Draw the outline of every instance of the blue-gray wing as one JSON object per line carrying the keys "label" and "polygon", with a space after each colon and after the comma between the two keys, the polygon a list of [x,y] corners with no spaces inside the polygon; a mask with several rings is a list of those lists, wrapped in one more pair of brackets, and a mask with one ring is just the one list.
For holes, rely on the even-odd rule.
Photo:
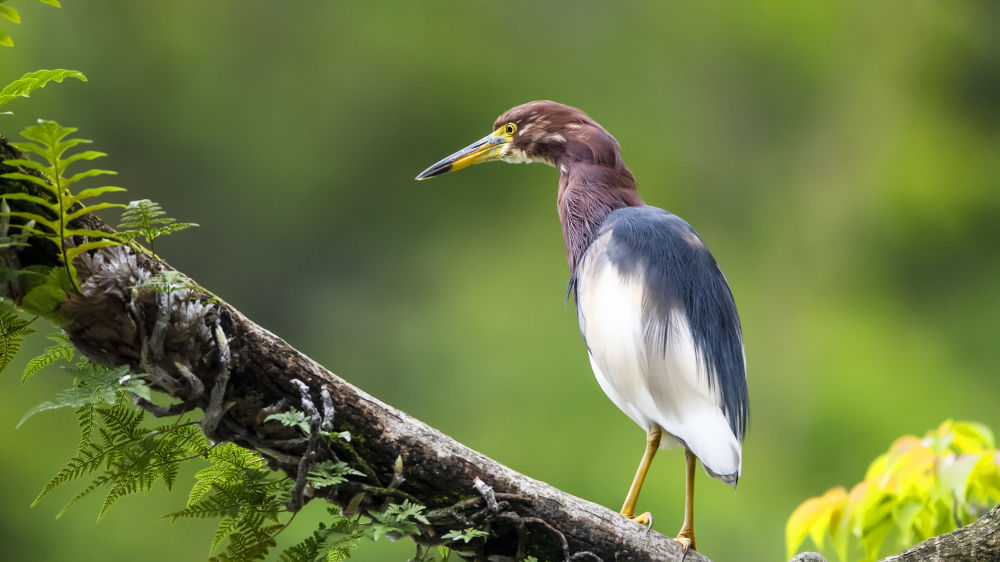
{"label": "blue-gray wing", "polygon": [[610,398],[641,426],[656,423],[700,457],[707,469],[721,477],[738,476],[741,464],[740,443],[744,435],[748,410],[744,355],[739,318],[728,283],[698,233],[682,219],[662,209],[645,206],[620,209],[610,214],[579,265],[573,280],[581,326],[597,378]]}

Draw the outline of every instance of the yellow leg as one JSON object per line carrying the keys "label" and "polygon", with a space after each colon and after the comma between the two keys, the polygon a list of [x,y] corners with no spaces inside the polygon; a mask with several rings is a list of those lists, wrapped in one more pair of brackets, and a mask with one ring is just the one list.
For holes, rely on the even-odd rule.
{"label": "yellow leg", "polygon": [[697,458],[689,449],[685,449],[686,465],[686,486],[684,520],[682,526],[675,540],[684,545],[686,549],[696,550],[694,523],[694,489],[695,471],[697,463]]}
{"label": "yellow leg", "polygon": [[621,511],[621,514],[642,524],[647,525],[651,524],[651,518],[648,511],[638,516],[635,515],[635,508],[640,491],[653,458],[658,449],[662,435],[662,429],[658,426],[654,426],[647,431],[646,448],[636,474],[631,485]]}

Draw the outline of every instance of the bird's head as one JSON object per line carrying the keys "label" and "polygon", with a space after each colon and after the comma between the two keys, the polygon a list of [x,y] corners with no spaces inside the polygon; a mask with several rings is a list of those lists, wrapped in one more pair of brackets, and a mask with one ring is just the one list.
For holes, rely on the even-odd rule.
{"label": "bird's head", "polygon": [[612,166],[621,164],[617,140],[581,110],[551,101],[541,100],[519,105],[507,111],[495,120],[492,133],[434,164],[419,174],[415,179],[422,180],[484,162],[498,160],[514,163],[541,162],[558,167],[562,173],[567,173],[568,167],[575,162]]}

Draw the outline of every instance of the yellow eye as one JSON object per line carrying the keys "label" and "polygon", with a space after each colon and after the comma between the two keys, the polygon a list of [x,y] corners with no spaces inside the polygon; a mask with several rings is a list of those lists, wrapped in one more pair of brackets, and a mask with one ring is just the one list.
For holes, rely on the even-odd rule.
{"label": "yellow eye", "polygon": [[513,135],[516,130],[516,125],[512,123],[508,123],[507,125],[506,123],[504,130],[507,135]]}

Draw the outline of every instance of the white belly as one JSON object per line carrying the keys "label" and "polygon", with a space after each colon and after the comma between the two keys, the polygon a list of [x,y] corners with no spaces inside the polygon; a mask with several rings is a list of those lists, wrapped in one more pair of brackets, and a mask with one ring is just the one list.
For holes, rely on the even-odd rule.
{"label": "white belly", "polygon": [[700,459],[709,473],[731,483],[735,482],[741,472],[741,447],[724,414],[718,388],[711,388],[703,361],[698,360],[697,351],[688,322],[681,310],[673,310],[669,322],[665,348],[650,342],[663,341],[662,334],[649,334],[643,324],[643,306],[646,288],[642,278],[636,275],[623,277],[605,256],[607,240],[603,237],[595,242],[579,267],[576,284],[580,325],[587,344],[594,373],[602,389],[621,410],[645,430],[658,424],[666,433],[660,445],[667,448],[683,443]]}

